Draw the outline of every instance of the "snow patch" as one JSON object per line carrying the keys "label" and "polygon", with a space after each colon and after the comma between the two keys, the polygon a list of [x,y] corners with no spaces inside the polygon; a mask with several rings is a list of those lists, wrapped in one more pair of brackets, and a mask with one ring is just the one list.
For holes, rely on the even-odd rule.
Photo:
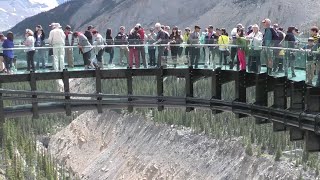
{"label": "snow patch", "polygon": [[0,7],[0,11],[6,12],[7,14],[7,11],[5,9],[1,8]]}
{"label": "snow patch", "polygon": [[55,0],[45,0],[47,1],[39,0],[29,0],[29,2],[36,5],[37,4],[41,4],[47,6],[48,9],[51,9],[57,7],[59,5],[57,1]]}

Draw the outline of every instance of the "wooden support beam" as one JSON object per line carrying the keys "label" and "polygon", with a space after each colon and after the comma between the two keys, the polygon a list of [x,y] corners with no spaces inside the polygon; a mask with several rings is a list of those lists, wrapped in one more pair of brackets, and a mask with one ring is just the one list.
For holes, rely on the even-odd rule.
{"label": "wooden support beam", "polygon": [[[64,69],[63,72],[63,79],[64,89],[64,93],[70,93],[69,77],[69,73],[67,69]],[[71,97],[70,99],[70,95],[65,95],[65,98],[67,102],[65,104],[66,114],[67,116],[71,116],[72,113],[71,106],[70,102],[67,101],[70,101]]]}
{"label": "wooden support beam", "polygon": [[[39,117],[38,104],[37,99],[37,95],[32,95],[33,100],[32,101],[32,105],[33,119],[38,119]],[[30,83],[31,91],[37,91],[36,78],[34,71],[30,71],[30,81],[29,81]]]}
{"label": "wooden support beam", "polygon": [[[287,105],[288,83],[289,83],[287,77],[279,77],[281,78],[277,78],[274,87],[274,96],[273,100],[274,100],[272,107],[278,109],[287,109]],[[275,132],[286,131],[287,128],[285,124],[276,122],[273,122],[273,131]]]}
{"label": "wooden support beam", "polygon": [[[220,67],[212,71],[211,82],[211,95],[212,99],[217,99],[221,100],[222,96],[222,90],[221,73],[221,69]],[[224,111],[216,110],[212,109],[212,113],[214,114],[218,114]],[[212,104],[211,105],[212,107]]]}
{"label": "wooden support beam", "polygon": [[[186,90],[186,97],[194,97],[193,81],[193,67],[191,66],[189,66],[188,70],[189,70],[185,77],[186,81],[185,90],[186,88],[185,92]],[[186,107],[186,112],[190,112],[194,110],[194,108],[192,107]]]}
{"label": "wooden support beam", "polygon": [[[239,71],[237,76],[235,78],[235,101],[240,102],[246,102],[246,71],[244,70],[240,70],[242,71]],[[237,112],[236,117],[239,118],[243,118],[248,116],[244,114],[238,114]]]}
{"label": "wooden support beam", "polygon": [[[256,88],[255,94],[256,92],[255,102],[254,104],[262,106],[268,106],[268,77],[267,73],[264,73],[260,74],[256,74],[256,80],[255,78],[256,84]],[[267,118],[263,119],[264,118],[255,118],[256,125],[257,124],[261,124],[272,123]]]}
{"label": "wooden support beam", "polygon": [[[101,75],[101,71],[99,67],[95,69],[96,85],[96,92],[97,94],[101,94],[102,92],[102,88]],[[97,109],[98,113],[102,113],[103,112],[102,107],[102,97],[100,96],[97,97],[98,102],[97,105]]]}
{"label": "wooden support beam", "polygon": [[[164,91],[163,78],[163,66],[162,66],[158,69],[157,78],[156,76],[157,80],[157,96],[160,97],[164,95]],[[163,105],[159,105],[158,107],[158,111],[162,111],[164,110],[164,106]],[[162,100],[160,99],[158,99],[158,102],[162,102]]]}
{"label": "wooden support beam", "polygon": [[294,127],[290,127],[289,130],[290,137],[290,141],[299,141],[304,139],[305,132],[302,130],[298,128]]}
{"label": "wooden support beam", "polygon": [[316,133],[309,131],[307,131],[306,134],[306,141],[305,146],[306,144],[306,150],[309,152],[319,152],[320,150],[320,135],[317,135]]}
{"label": "wooden support beam", "polygon": [[[126,71],[127,85],[127,94],[130,95],[128,96],[133,95],[133,78],[132,73],[133,75],[132,69],[128,69],[128,71]],[[130,105],[128,106],[128,110],[130,113],[133,112],[133,107],[134,106]],[[132,101],[132,98],[129,97],[128,100],[129,102]]]}

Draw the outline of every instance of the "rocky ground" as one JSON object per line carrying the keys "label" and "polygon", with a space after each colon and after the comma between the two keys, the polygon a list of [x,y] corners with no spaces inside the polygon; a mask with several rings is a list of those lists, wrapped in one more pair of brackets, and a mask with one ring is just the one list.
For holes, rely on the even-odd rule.
{"label": "rocky ground", "polygon": [[[157,124],[138,115],[121,115],[112,111],[107,111],[101,114],[91,111],[82,114],[67,127],[52,137],[49,146],[49,150],[52,155],[72,169],[82,179],[90,179],[94,180],[103,179],[128,179],[132,180],[139,179],[202,179],[272,179],[297,179],[301,171],[301,167],[296,168],[285,161],[275,162],[272,157],[265,155],[259,157],[246,155],[240,138],[236,138],[227,140],[218,140],[210,138],[204,135],[193,134],[190,129],[173,127]],[[309,173],[303,173],[304,179],[313,179]]]}

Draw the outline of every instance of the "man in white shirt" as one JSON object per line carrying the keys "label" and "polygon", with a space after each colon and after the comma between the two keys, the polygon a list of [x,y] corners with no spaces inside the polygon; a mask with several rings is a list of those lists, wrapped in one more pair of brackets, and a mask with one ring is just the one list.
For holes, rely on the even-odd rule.
{"label": "man in white shirt", "polygon": [[61,28],[60,24],[58,23],[53,23],[50,26],[52,27],[52,31],[51,29],[48,40],[49,44],[52,45],[53,49],[53,67],[55,71],[62,71],[64,68],[64,64],[65,48],[64,50],[66,36],[65,35],[65,34]]}

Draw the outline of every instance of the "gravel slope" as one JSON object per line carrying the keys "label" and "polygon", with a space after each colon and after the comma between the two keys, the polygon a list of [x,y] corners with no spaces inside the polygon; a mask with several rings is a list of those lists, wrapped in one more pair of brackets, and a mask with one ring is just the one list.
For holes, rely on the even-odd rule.
{"label": "gravel slope", "polygon": [[[69,167],[83,179],[101,180],[108,179],[128,179],[132,180],[139,179],[179,179],[183,180],[188,179],[208,180],[217,179],[297,179],[301,170],[292,167],[287,162],[274,162],[272,158],[266,156],[258,158],[254,156],[252,157],[246,155],[240,139],[236,139],[221,141],[209,138],[204,135],[195,135],[188,129],[179,129],[157,124],[147,120],[138,115],[128,115],[122,116],[115,112],[107,111],[101,115],[91,111],[82,114],[67,127],[63,130],[52,137],[49,146],[49,152]],[[312,179],[305,175],[305,179]]]}

